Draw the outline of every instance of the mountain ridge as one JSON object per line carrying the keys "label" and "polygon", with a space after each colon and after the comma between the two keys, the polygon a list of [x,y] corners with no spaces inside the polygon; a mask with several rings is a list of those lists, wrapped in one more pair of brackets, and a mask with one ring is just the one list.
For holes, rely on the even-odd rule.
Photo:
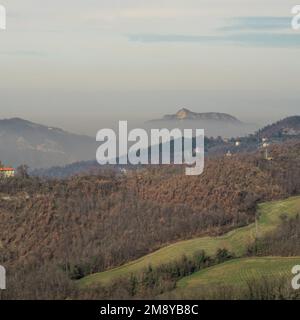
{"label": "mountain ridge", "polygon": [[230,122],[243,123],[235,117],[227,113],[213,112],[207,112],[199,113],[191,111],[186,108],[182,108],[179,110],[174,114],[168,114],[163,116],[163,118],[159,119],[150,120],[150,122],[156,121],[173,120],[197,120],[216,121],[226,121]]}
{"label": "mountain ridge", "polygon": [[0,119],[0,151],[2,163],[3,162],[13,166],[17,166],[21,164],[26,164],[33,168],[46,167],[51,167],[57,165],[66,165],[74,162],[93,159],[96,148],[96,141],[92,138],[87,136],[70,133],[59,128],[47,126],[19,118],[15,117],[10,119]]}
{"label": "mountain ridge", "polygon": [[170,130],[177,128],[182,130],[187,129],[204,129],[206,137],[216,137],[221,136],[225,138],[229,138],[243,136],[253,133],[260,128],[256,124],[246,123],[241,121],[237,118],[228,113],[214,112],[206,112],[200,113],[194,112],[186,108],[182,108],[174,114],[168,114],[159,119],[151,120],[144,123],[150,131],[153,128],[161,129],[166,128]]}

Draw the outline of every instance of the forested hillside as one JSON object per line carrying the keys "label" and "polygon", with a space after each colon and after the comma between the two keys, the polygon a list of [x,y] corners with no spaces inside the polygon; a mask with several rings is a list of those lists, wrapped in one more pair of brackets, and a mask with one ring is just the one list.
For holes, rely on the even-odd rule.
{"label": "forested hillside", "polygon": [[[10,280],[18,282],[21,278],[28,287],[24,292],[31,294],[30,281],[36,281],[39,269],[42,275],[47,268],[47,275],[58,274],[59,284],[68,283],[68,279],[77,279],[88,274],[105,270],[124,263],[153,251],[169,243],[206,234],[216,235],[253,222],[257,203],[269,200],[283,198],[300,192],[300,143],[284,146],[274,146],[270,152],[274,160],[266,161],[261,153],[246,154],[207,160],[205,171],[201,176],[189,177],[184,175],[183,170],[173,167],[152,167],[123,175],[108,174],[76,177],[64,180],[45,180],[37,178],[23,177],[0,180],[0,263],[8,267],[9,272],[14,275]],[[49,281],[46,276],[41,283]]]}

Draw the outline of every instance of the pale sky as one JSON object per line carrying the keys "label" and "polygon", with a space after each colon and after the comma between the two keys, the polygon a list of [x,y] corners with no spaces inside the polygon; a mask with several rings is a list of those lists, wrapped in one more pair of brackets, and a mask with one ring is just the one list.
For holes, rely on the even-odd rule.
{"label": "pale sky", "polygon": [[0,118],[20,117],[48,125],[61,127],[70,131],[93,135],[104,126],[108,127],[120,120],[128,120],[136,123],[159,117],[167,113],[174,113],[183,106],[197,112],[213,111],[230,113],[245,121],[265,124],[289,115],[299,114],[300,96],[300,31],[291,30],[291,8],[298,3],[293,0],[147,0],[72,0],[0,0],[7,10],[7,30],[0,33]]}

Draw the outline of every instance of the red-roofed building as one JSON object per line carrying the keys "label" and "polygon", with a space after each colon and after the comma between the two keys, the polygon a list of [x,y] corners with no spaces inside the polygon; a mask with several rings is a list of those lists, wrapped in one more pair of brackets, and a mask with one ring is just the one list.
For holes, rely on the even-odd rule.
{"label": "red-roofed building", "polygon": [[13,168],[7,167],[3,167],[5,168],[0,168],[0,177],[8,178],[13,177],[14,177],[15,173],[15,169]]}

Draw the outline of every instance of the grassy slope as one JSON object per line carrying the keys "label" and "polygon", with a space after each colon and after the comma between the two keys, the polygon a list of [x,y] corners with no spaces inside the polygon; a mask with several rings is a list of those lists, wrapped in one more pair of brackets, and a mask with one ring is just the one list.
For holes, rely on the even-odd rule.
{"label": "grassy slope", "polygon": [[183,288],[190,289],[208,285],[232,285],[237,286],[240,288],[244,285],[246,285],[249,280],[265,276],[288,276],[293,277],[291,271],[293,266],[300,263],[300,257],[255,257],[253,258],[246,258],[236,259],[202,270],[180,280],[177,284],[177,288]]}
{"label": "grassy slope", "polygon": [[[121,276],[125,276],[142,270],[150,264],[154,267],[178,259],[184,254],[188,256],[199,250],[204,250],[209,255],[213,255],[220,248],[226,248],[240,257],[245,251],[247,246],[254,241],[256,232],[255,224],[252,224],[248,226],[234,230],[220,237],[205,237],[184,241],[178,242],[154,252],[139,259],[131,262],[120,267],[109,270],[105,272],[90,275],[78,281],[81,287],[99,283],[104,284]],[[280,216],[283,212],[291,217],[300,211],[300,197],[294,197],[286,200],[266,203],[259,205],[258,235],[261,236],[274,229],[280,224]]]}

